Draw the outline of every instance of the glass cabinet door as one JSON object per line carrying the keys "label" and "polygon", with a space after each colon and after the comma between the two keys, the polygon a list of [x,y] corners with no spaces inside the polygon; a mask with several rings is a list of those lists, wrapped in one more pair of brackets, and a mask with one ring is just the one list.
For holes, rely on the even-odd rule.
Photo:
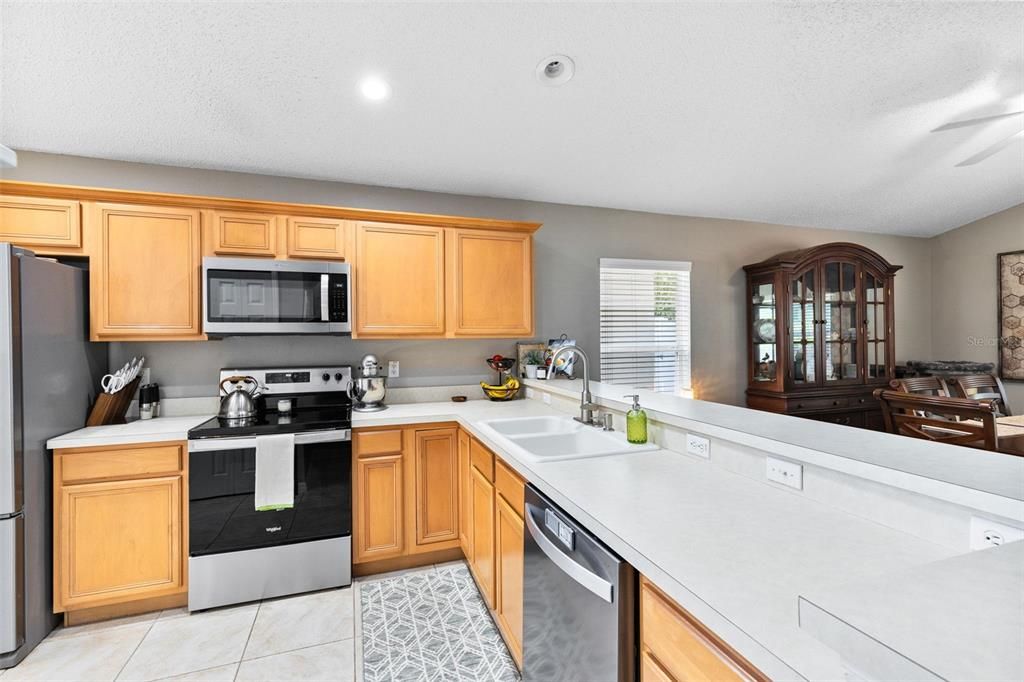
{"label": "glass cabinet door", "polygon": [[816,359],[815,351],[816,345],[816,332],[815,299],[817,287],[815,269],[812,268],[794,277],[791,286],[791,307],[790,314],[791,336],[791,356],[790,381],[795,385],[817,384]]}
{"label": "glass cabinet door", "polygon": [[865,301],[865,333],[867,376],[869,380],[886,381],[890,380],[886,350],[889,333],[887,322],[887,307],[889,303],[886,299],[885,280],[866,269],[864,275],[865,285],[864,289]]}
{"label": "glass cabinet door", "polygon": [[824,288],[822,302],[822,311],[824,346],[824,382],[859,382],[862,377],[858,350],[860,323],[858,312],[859,304],[857,293],[858,266],[854,263],[831,261],[823,264]]}
{"label": "glass cabinet door", "polygon": [[769,383],[777,381],[777,329],[776,296],[774,278],[762,280],[754,280],[751,285],[751,299],[752,313],[750,319],[754,322],[751,332],[752,346],[752,381],[756,383]]}

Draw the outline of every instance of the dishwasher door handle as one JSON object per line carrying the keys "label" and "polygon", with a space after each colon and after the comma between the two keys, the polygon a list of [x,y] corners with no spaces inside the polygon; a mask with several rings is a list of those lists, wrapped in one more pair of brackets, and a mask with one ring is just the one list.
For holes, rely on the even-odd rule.
{"label": "dishwasher door handle", "polygon": [[599,576],[587,570],[559,549],[543,532],[538,526],[532,514],[533,505],[526,505],[525,519],[527,530],[542,552],[561,570],[579,584],[608,603],[613,603],[613,585]]}

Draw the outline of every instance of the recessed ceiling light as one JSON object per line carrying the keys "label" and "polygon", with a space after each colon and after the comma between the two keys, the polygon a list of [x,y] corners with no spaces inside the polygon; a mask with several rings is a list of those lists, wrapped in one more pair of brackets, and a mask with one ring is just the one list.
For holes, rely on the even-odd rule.
{"label": "recessed ceiling light", "polygon": [[547,85],[554,86],[562,85],[567,82],[573,77],[575,69],[575,65],[572,59],[565,55],[552,55],[540,61],[535,70],[538,80]]}
{"label": "recessed ceiling light", "polygon": [[377,101],[387,99],[391,93],[390,85],[386,81],[379,77],[375,76],[368,76],[361,81],[360,86],[360,90],[364,97],[370,100]]}

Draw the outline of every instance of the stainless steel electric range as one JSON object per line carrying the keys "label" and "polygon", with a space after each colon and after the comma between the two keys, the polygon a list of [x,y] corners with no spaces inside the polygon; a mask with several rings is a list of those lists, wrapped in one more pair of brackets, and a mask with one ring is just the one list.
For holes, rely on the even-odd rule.
{"label": "stainless steel electric range", "polygon": [[[221,380],[234,375],[252,376],[264,388],[255,418],[239,424],[214,417],[189,431],[189,611],[351,584],[351,402],[347,392],[352,379],[350,366],[221,370]],[[256,452],[258,436],[294,433],[294,507],[275,511],[255,510]]]}

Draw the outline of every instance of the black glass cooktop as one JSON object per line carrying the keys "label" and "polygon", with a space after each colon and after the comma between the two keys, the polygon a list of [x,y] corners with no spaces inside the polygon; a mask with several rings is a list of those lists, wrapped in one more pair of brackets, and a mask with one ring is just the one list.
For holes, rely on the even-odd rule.
{"label": "black glass cooktop", "polygon": [[275,411],[269,411],[250,421],[236,422],[229,422],[216,417],[210,419],[188,431],[188,439],[195,439],[217,437],[238,437],[335,429],[347,429],[352,425],[349,408],[330,408],[328,409],[312,409],[298,410],[285,415]]}

